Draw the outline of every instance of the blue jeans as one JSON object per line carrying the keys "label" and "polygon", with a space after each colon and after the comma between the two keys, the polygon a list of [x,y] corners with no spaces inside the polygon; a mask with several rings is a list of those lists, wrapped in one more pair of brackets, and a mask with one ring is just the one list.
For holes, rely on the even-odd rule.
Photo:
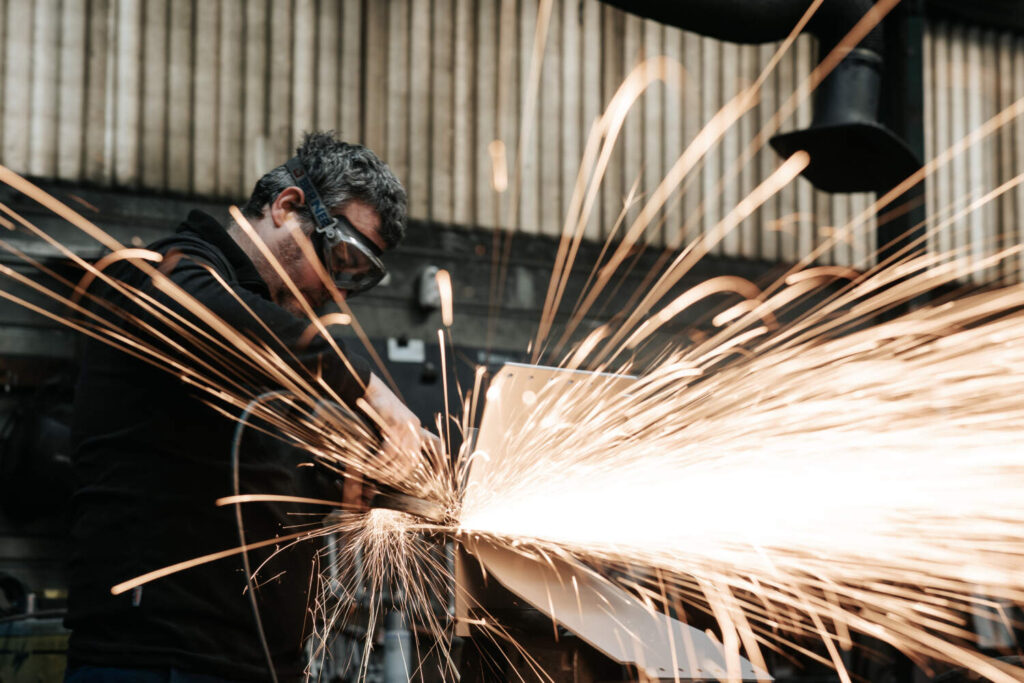
{"label": "blue jeans", "polygon": [[63,683],[239,683],[234,679],[229,679],[203,674],[192,673],[176,669],[145,669],[110,667],[81,666],[67,669]]}

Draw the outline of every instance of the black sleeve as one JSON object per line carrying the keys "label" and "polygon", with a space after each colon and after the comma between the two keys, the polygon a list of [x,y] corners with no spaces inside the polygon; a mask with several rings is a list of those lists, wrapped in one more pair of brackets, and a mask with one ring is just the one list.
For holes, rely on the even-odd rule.
{"label": "black sleeve", "polygon": [[[340,341],[335,342],[344,355],[343,360],[322,336],[316,335],[306,341],[303,337],[310,325],[309,321],[298,317],[234,280],[233,274],[213,265],[222,262],[216,255],[202,252],[200,247],[188,243],[171,246],[161,270],[174,283],[220,321],[258,345],[268,348],[290,367],[319,376],[350,406],[363,395],[371,373],[369,365],[362,357],[348,354]],[[262,367],[264,361],[252,357],[251,352],[216,331],[215,326],[202,319],[203,315],[191,310],[154,283],[149,275],[131,266],[133,284],[162,303],[245,356],[233,359],[221,348],[207,341],[204,347],[191,344],[187,336],[170,332],[168,325],[158,322],[154,329],[168,332],[172,339],[181,339],[185,348],[241,384],[260,391],[280,386]],[[143,312],[138,316],[143,324],[153,324],[157,316]],[[210,269],[215,269],[221,280],[214,276]]]}

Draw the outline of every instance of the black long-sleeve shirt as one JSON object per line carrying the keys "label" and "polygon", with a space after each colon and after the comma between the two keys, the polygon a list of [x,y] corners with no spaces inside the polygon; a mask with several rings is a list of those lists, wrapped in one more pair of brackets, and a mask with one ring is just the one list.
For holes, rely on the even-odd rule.
{"label": "black long-sleeve shirt", "polygon": [[[203,402],[212,398],[181,378],[94,339],[85,343],[75,401],[73,434],[78,487],[72,501],[72,550],[68,626],[72,629],[68,664],[150,668],[172,667],[242,680],[263,680],[269,676],[246,589],[241,557],[235,556],[162,578],[116,597],[109,592],[113,585],[167,565],[239,545],[233,506],[215,507],[215,499],[232,493],[231,443],[237,424]],[[297,344],[309,324],[271,302],[267,287],[245,253],[213,218],[195,210],[175,234],[149,247],[157,252],[180,255],[169,278],[232,328],[267,345],[294,366],[320,373],[349,402],[360,396],[370,373],[365,361],[349,355],[359,382],[319,336],[300,350]],[[261,571],[258,594],[263,624],[279,674],[285,680],[298,677],[302,668],[301,645],[308,628],[307,609],[314,545],[309,542],[276,555]],[[240,453],[241,492],[308,494],[318,473],[296,465],[310,457],[248,437]],[[293,515],[299,506],[257,503],[244,506],[245,531],[249,542],[286,535],[310,519]],[[274,381],[244,363],[225,360],[219,353],[196,352],[252,397],[275,386]],[[117,325],[129,335],[152,343],[155,318],[109,288],[103,296],[121,310],[140,317],[143,327],[122,320]],[[146,292],[190,319],[195,319],[154,286],[150,277],[131,264],[111,265],[109,274]],[[253,567],[258,566],[275,548],[251,552]],[[159,345],[177,359],[182,354],[166,343]],[[230,292],[209,272],[211,267],[226,283]]]}

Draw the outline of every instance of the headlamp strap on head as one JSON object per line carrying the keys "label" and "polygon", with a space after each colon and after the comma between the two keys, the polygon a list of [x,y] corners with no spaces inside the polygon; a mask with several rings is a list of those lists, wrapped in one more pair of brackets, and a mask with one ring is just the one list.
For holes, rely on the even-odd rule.
{"label": "headlamp strap on head", "polygon": [[322,232],[329,242],[333,242],[337,240],[336,229],[336,219],[329,213],[316,188],[310,179],[300,159],[297,155],[286,162],[285,166],[295,183],[303,192],[305,196],[305,203],[310,209],[317,227],[317,232]]}

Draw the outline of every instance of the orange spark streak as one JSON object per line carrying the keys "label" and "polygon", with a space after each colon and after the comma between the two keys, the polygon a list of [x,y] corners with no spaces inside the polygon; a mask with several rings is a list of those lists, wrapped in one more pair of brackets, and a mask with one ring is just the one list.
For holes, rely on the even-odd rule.
{"label": "orange spark streak", "polygon": [[445,439],[446,450],[444,454],[451,453],[451,444],[450,429],[451,420],[449,407],[448,390],[447,357],[444,334],[443,330],[438,330],[439,347],[441,358],[441,366],[442,386],[445,416],[445,429],[442,435]]}
{"label": "orange spark streak", "polygon": [[451,277],[449,272],[443,269],[439,269],[436,274],[435,278],[439,290],[443,325],[450,328],[453,322],[453,293]]}
{"label": "orange spark streak", "polygon": [[103,271],[107,266],[119,261],[129,259],[142,259],[156,263],[163,261],[163,255],[147,249],[135,248],[126,248],[109,253],[98,260],[95,265],[95,270],[90,270],[83,275],[71,297],[71,301],[78,301],[94,280],[99,271]]}
{"label": "orange spark streak", "polygon": [[[534,363],[538,358],[555,312],[567,282],[567,274],[581,239],[613,146],[628,110],[651,81],[642,83],[640,79],[656,77],[666,79],[666,74],[681,73],[682,66],[664,58],[657,58],[658,69],[645,62],[636,67],[623,83],[609,105],[602,121],[613,115],[611,126],[604,130],[595,123],[587,143],[559,249],[542,319],[534,345]],[[823,0],[814,0],[781,44],[753,84],[739,93],[713,117],[686,149],[661,183],[628,232],[620,251],[629,247],[665,203],[671,193],[716,140],[744,113],[756,103],[756,93],[820,6]],[[594,172],[590,191],[583,207],[578,206],[584,185],[584,170],[592,165],[597,144],[603,134],[606,138],[605,148]],[[840,42],[829,56],[858,42],[863,36],[859,32],[866,20],[862,19]],[[574,315],[574,321],[558,343],[556,351],[562,347],[578,320]],[[576,231],[569,248],[568,237],[573,220],[576,219]],[[835,67],[834,63],[820,74],[822,79]],[[562,279],[557,288],[554,282],[561,267]],[[883,11],[872,20],[876,23],[885,15]],[[580,317],[592,303],[584,303]],[[874,27],[872,22],[863,33]],[[600,279],[598,289],[604,286]],[[630,96],[630,89],[636,93]]]}
{"label": "orange spark streak", "polygon": [[205,555],[152,571],[130,580],[116,585],[111,588],[111,594],[117,595],[160,578],[204,564],[252,550],[311,535],[307,530],[287,535],[248,544],[234,548]]}
{"label": "orange spark streak", "polygon": [[291,502],[303,504],[308,504],[341,507],[344,505],[341,501],[337,501],[322,499],[318,499],[295,496],[272,494],[240,494],[219,498],[215,501],[215,505],[219,507],[237,503],[260,502]]}
{"label": "orange spark streak", "polygon": [[[668,269],[662,279],[666,282],[674,282],[696,262],[707,253],[711,245],[720,240],[723,236],[746,218],[770,197],[775,194],[788,184],[808,166],[810,156],[805,152],[798,152],[790,157],[778,169],[747,196],[720,222],[703,238],[686,249]],[[606,353],[612,351],[641,317],[662,294],[663,283],[646,296],[637,310],[633,311],[626,321],[605,345]],[[631,348],[655,330],[657,325],[649,325],[643,334],[632,343]],[[668,318],[660,316],[661,323],[666,322]]]}
{"label": "orange spark streak", "polygon": [[492,165],[492,172],[491,177],[492,187],[497,193],[504,193],[508,186],[508,177],[506,151],[505,145],[502,140],[493,140],[488,145],[488,152],[490,156]]}
{"label": "orange spark streak", "polygon": [[347,326],[351,324],[352,320],[351,316],[345,313],[333,312],[319,317],[319,324],[311,322],[301,336],[297,344],[299,348],[304,348],[324,329],[330,325],[334,325]]}

